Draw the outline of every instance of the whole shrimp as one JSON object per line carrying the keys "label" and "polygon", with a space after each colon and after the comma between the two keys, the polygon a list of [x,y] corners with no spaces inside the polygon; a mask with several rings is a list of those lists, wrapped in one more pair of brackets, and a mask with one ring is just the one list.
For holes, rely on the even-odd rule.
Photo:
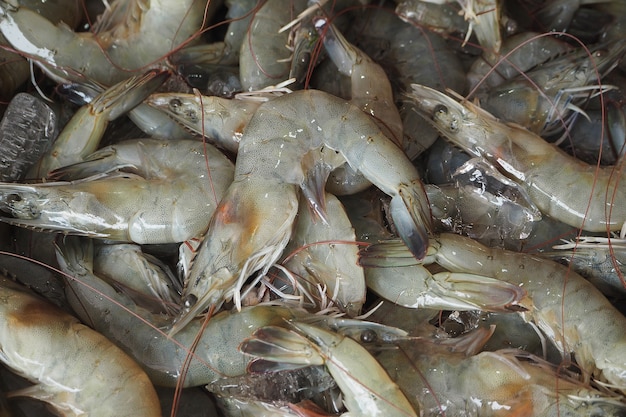
{"label": "whole shrimp", "polygon": [[540,252],[540,256],[566,263],[571,265],[572,269],[588,279],[610,299],[620,299],[626,297],[626,288],[623,281],[624,274],[626,270],[626,253],[625,249],[626,245],[624,239],[586,236],[576,241],[569,241],[553,246],[554,251]]}
{"label": "whole shrimp", "polygon": [[396,350],[384,349],[375,356],[413,404],[420,403],[425,416],[463,417],[473,416],[490,417],[524,416],[545,417],[574,416],[609,416],[618,417],[624,413],[626,407],[619,399],[557,373],[552,365],[528,353],[512,349],[476,353],[472,348],[480,347],[489,336],[489,329],[477,329],[468,334],[454,338],[421,337],[416,341],[400,341]]}
{"label": "whole shrimp", "polygon": [[298,208],[297,186],[308,190],[307,198],[318,196],[316,205],[323,219],[323,187],[326,179],[317,172],[327,172],[347,161],[353,170],[358,171],[381,190],[391,196],[391,215],[400,235],[418,259],[423,257],[431,224],[430,212],[425,192],[415,168],[401,150],[384,136],[374,121],[357,107],[326,93],[313,90],[292,93],[266,102],[259,107],[245,129],[240,144],[236,163],[235,178],[212,218],[204,241],[198,252],[183,292],[184,309],[170,333],[175,334],[190,320],[208,307],[221,305],[224,300],[237,295],[238,290],[249,275],[260,269],[263,276],[281,254],[291,235],[291,230]]}
{"label": "whole shrimp", "polygon": [[467,74],[468,85],[471,90],[484,91],[499,85],[521,73],[525,73],[532,68],[571,49],[568,44],[552,36],[544,36],[534,32],[522,32],[509,37],[504,40],[500,51],[496,52],[488,50],[483,51],[482,55],[473,62]]}
{"label": "whole shrimp", "polygon": [[291,323],[293,330],[272,326],[263,327],[255,331],[252,337],[244,342],[239,348],[245,353],[263,359],[263,361],[252,362],[248,369],[267,372],[272,369],[283,369],[290,366],[294,368],[312,365],[325,365],[344,395],[344,403],[349,412],[365,417],[374,416],[417,416],[420,412],[419,406],[411,405],[399,388],[366,349],[353,339],[306,323]]}
{"label": "whole shrimp", "polygon": [[[502,38],[500,30],[501,24],[501,10],[502,6],[500,0],[410,0],[399,3],[397,10],[398,14],[406,18],[415,18],[418,23],[425,25],[432,25],[439,21],[439,18],[433,19],[439,13],[425,14],[418,13],[423,6],[418,3],[431,3],[435,5],[441,5],[456,2],[461,8],[458,14],[463,16],[468,25],[463,45],[464,47],[474,31],[481,46],[488,50],[499,51],[502,43]],[[462,27],[451,27],[450,30],[458,30]],[[444,14],[443,9],[440,13]]]}
{"label": "whole shrimp", "polygon": [[[626,317],[609,303],[605,296],[584,278],[562,265],[536,256],[483,246],[471,239],[452,234],[442,234],[431,239],[431,245],[424,263],[436,263],[449,271],[478,274],[495,278],[520,286],[527,291],[527,299],[519,304],[527,310],[519,313],[528,321],[534,322],[548,337],[565,357],[573,353],[586,381],[592,377],[607,382],[622,393],[626,392],[626,363],[623,359],[626,346]],[[399,257],[386,262],[415,264],[415,260],[402,248],[386,250],[375,245],[366,249],[362,263],[377,265],[384,261],[376,258],[388,256]],[[401,252],[406,252],[406,258],[402,257]]]}
{"label": "whole shrimp", "polygon": [[211,17],[221,2],[213,1],[206,2],[194,0],[152,0],[147,4],[143,0],[114,1],[99,19],[93,32],[75,32],[62,23],[56,26],[47,19],[26,7],[15,5],[13,1],[3,1],[0,5],[0,31],[17,51],[31,59],[55,80],[85,81],[85,77],[98,83],[109,86],[139,72],[145,71],[146,67],[158,63],[172,50],[185,43],[201,29],[206,6],[206,17]]}
{"label": "whole shrimp", "polygon": [[102,335],[82,324],[75,318],[41,299],[27,293],[7,278],[2,276],[0,286],[0,343],[2,347],[1,361],[7,366],[36,385],[13,392],[11,396],[24,396],[47,402],[59,416],[129,416],[161,417],[158,397],[148,377],[133,360]]}
{"label": "whole shrimp", "polygon": [[529,131],[517,125],[502,123],[490,114],[468,101],[458,102],[442,93],[424,86],[414,85],[410,96],[417,104],[421,114],[428,120],[451,142],[471,154],[485,158],[521,185],[542,213],[575,227],[589,231],[600,232],[610,230],[620,230],[626,221],[626,206],[620,203],[626,200],[626,181],[622,181],[621,171],[615,167],[595,167],[578,160]]}
{"label": "whole shrimp", "polygon": [[137,139],[104,148],[91,155],[83,162],[55,171],[55,175],[82,179],[70,182],[54,182],[38,184],[0,183],[0,208],[5,214],[2,221],[23,227],[68,233],[142,244],[181,242],[201,235],[206,229],[213,211],[232,180],[233,165],[224,155],[212,146],[189,140],[167,142],[153,139]]}

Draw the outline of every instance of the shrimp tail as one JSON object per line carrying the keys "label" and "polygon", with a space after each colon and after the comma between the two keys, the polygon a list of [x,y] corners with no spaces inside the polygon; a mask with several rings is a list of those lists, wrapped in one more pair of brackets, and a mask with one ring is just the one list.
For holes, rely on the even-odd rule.
{"label": "shrimp tail", "polygon": [[424,190],[423,195],[419,195],[416,190],[417,187],[424,187],[421,184],[410,186],[403,184],[399,185],[399,192],[392,199],[390,205],[391,216],[398,234],[417,260],[421,260],[425,257],[428,247],[429,235],[432,231],[432,221],[429,203],[423,200]]}
{"label": "shrimp tail", "polygon": [[400,239],[388,239],[368,246],[359,251],[359,266],[375,268],[396,267],[405,267],[419,265],[423,263],[414,258]]}
{"label": "shrimp tail", "polygon": [[307,338],[294,332],[284,328],[275,326],[267,326],[256,330],[251,338],[247,339],[239,346],[239,350],[248,355],[260,358],[260,360],[252,361],[248,367],[248,372],[270,372],[274,371],[299,368],[312,365],[323,365],[324,361],[323,357],[313,349],[312,344]]}

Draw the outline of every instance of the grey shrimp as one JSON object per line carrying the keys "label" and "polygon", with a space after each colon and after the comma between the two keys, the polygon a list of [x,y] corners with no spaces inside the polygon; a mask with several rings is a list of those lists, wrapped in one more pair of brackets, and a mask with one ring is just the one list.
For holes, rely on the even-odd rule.
{"label": "grey shrimp", "polygon": [[[323,92],[311,90],[292,93],[269,101],[260,106],[246,127],[239,148],[236,165],[235,180],[220,203],[210,223],[207,236],[199,250],[184,290],[184,310],[170,332],[175,335],[189,320],[211,306],[219,306],[226,299],[231,298],[249,275],[260,269],[262,276],[280,256],[289,240],[298,207],[297,187],[308,189],[308,197],[322,196],[325,179],[316,174],[322,169],[326,172],[325,166],[335,167],[347,161],[354,170],[360,172],[377,187],[392,197],[391,206],[392,217],[400,235],[418,259],[424,256],[431,224],[430,210],[425,192],[416,169],[400,149],[384,136],[373,120],[356,106]],[[317,198],[323,216],[323,196]]]}

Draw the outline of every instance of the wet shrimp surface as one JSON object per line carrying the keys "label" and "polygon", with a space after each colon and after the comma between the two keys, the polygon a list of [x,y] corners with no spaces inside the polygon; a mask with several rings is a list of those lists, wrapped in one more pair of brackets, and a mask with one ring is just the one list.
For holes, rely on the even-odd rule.
{"label": "wet shrimp surface", "polygon": [[485,416],[626,416],[626,181],[622,167],[626,140],[625,5],[622,0],[591,2],[568,0],[384,0],[262,0],[115,0],[106,4],[96,0],[0,2],[0,319],[0,415],[177,417],[330,415],[454,417]]}

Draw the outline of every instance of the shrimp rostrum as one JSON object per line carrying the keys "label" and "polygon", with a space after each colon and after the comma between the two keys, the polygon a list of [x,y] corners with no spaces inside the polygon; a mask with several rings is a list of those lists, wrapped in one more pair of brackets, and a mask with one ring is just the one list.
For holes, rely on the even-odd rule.
{"label": "shrimp rostrum", "polygon": [[347,161],[354,170],[360,172],[381,190],[391,196],[391,215],[400,236],[416,258],[423,258],[427,245],[431,219],[427,197],[416,170],[404,153],[385,136],[373,120],[357,107],[343,100],[319,91],[308,90],[293,93],[268,101],[260,106],[245,129],[240,143],[235,170],[235,178],[212,218],[204,241],[192,266],[183,294],[183,312],[170,332],[175,333],[187,322],[206,308],[218,306],[225,300],[238,293],[237,289],[249,275],[260,270],[263,275],[279,257],[289,241],[298,206],[297,187],[303,188],[324,219],[323,189],[329,171]]}
{"label": "shrimp rostrum", "polygon": [[436,127],[446,139],[472,155],[483,157],[521,185],[542,213],[575,227],[594,232],[618,231],[626,221],[626,205],[621,203],[626,200],[626,181],[622,181],[622,171],[611,166],[597,167],[578,160],[519,125],[504,123],[474,104],[466,100],[459,102],[440,92],[424,86],[414,84],[409,95],[416,103],[420,113]]}

